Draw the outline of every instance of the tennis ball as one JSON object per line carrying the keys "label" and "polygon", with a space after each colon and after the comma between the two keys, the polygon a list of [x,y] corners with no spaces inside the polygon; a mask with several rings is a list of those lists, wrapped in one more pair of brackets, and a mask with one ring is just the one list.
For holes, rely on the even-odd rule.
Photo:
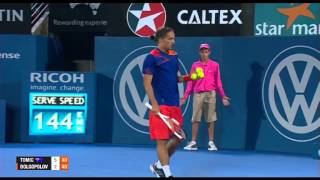
{"label": "tennis ball", "polygon": [[197,75],[196,73],[192,73],[191,75],[191,79],[194,80],[196,80],[198,76]]}
{"label": "tennis ball", "polygon": [[198,74],[200,73],[203,72],[203,69],[200,67],[196,68],[197,75]]}
{"label": "tennis ball", "polygon": [[198,73],[198,77],[201,78],[205,77],[204,76],[204,74],[205,73],[202,72]]}

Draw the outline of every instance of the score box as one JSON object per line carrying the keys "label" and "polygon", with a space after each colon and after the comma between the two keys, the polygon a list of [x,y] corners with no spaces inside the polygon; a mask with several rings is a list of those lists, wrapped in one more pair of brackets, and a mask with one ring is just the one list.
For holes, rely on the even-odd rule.
{"label": "score box", "polygon": [[16,156],[16,170],[55,170],[53,171],[61,170],[68,171],[69,169],[69,157],[67,156]]}
{"label": "score box", "polygon": [[73,134],[86,134],[87,109],[87,93],[35,93],[33,92],[29,94],[29,135],[50,135]]}

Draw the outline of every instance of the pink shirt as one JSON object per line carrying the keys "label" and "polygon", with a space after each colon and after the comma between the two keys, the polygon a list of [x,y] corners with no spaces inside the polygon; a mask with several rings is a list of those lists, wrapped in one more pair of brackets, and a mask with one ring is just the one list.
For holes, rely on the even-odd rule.
{"label": "pink shirt", "polygon": [[200,92],[205,92],[215,90],[221,97],[225,96],[224,89],[223,91],[222,83],[220,75],[220,71],[219,64],[213,60],[209,59],[207,63],[208,64],[205,64],[199,60],[193,63],[193,64],[191,68],[190,74],[195,72],[198,67],[202,68],[204,72],[204,78],[199,79],[195,81],[190,81],[187,83],[187,87],[185,92],[184,94],[184,98],[187,99],[189,95],[193,92],[199,93]]}

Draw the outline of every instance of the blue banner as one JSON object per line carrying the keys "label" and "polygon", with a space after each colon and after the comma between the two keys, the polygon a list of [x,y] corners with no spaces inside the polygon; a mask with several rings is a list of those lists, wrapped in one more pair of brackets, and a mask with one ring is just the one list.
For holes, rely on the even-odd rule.
{"label": "blue banner", "polygon": [[7,137],[8,142],[20,142],[20,127],[21,109],[22,89],[21,91],[23,77],[27,75],[30,71],[44,70],[48,59],[48,38],[46,37],[27,35],[0,35],[0,93],[0,98],[6,100],[7,104],[7,110]]}

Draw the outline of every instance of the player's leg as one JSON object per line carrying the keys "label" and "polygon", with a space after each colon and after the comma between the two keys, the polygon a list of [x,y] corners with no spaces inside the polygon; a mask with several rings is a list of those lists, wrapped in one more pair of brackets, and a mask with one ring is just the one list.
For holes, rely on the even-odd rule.
{"label": "player's leg", "polygon": [[[180,107],[177,107],[173,106],[175,107],[170,107],[170,117],[173,118],[178,121],[179,124],[178,129],[182,129],[183,125],[183,118],[182,111]],[[167,144],[168,154],[169,152],[169,157],[172,156],[178,146],[184,139],[180,139],[177,137],[173,135],[172,135],[170,139]],[[184,132],[185,131],[181,130],[183,133],[180,135],[185,136],[184,133]]]}
{"label": "player's leg", "polygon": [[[180,107],[172,106],[173,107],[169,107],[166,109],[170,112],[167,112],[170,117],[175,119],[179,124],[179,125],[174,128],[183,134],[180,134],[184,137],[185,137],[184,133],[182,129],[183,125],[183,118],[182,111]],[[173,155],[176,150],[178,146],[183,140],[184,139],[180,139],[177,137],[171,132],[170,140],[166,143],[167,150],[168,152],[169,160],[170,162],[170,157]],[[162,168],[166,177],[172,176],[171,173],[169,163],[167,164],[169,165],[163,165]]]}
{"label": "player's leg", "polygon": [[167,147],[167,144],[168,140],[157,140],[157,152],[158,158],[162,166],[170,164],[169,163],[169,155]]}
{"label": "player's leg", "polygon": [[[166,145],[167,142],[170,136],[170,131],[167,127],[162,121],[162,120],[159,116],[152,112],[150,112],[149,117],[150,121],[149,122],[149,127],[150,135],[151,139],[156,141],[157,145],[157,153],[158,161],[155,163],[150,165],[149,167],[152,172],[158,177],[165,177],[164,170],[163,172],[162,165],[164,164],[168,164],[169,162],[169,158],[168,151]],[[163,112],[163,108],[164,107],[160,106],[160,112]]]}
{"label": "player's leg", "polygon": [[169,152],[167,146],[168,140],[157,140],[157,148],[158,158],[161,164],[163,172],[164,172],[165,177],[169,177],[172,176],[172,175],[169,163]]}
{"label": "player's leg", "polygon": [[166,146],[168,151],[169,157],[170,158],[174,153],[176,149],[181,142],[182,141],[178,138],[174,136],[168,141]]}
{"label": "player's leg", "polygon": [[[154,165],[157,169],[161,169],[165,177],[169,177],[172,176],[169,163],[170,163],[170,157],[175,151],[180,142],[180,141],[172,132],[162,120],[159,116],[156,115],[152,120],[152,122],[150,122],[150,127],[152,130],[152,135],[155,140],[156,138],[157,145],[157,149],[158,159],[159,159]],[[177,120],[181,126],[183,125],[183,121],[182,112],[180,108],[181,107],[161,106],[160,107],[160,111],[161,113]]]}

